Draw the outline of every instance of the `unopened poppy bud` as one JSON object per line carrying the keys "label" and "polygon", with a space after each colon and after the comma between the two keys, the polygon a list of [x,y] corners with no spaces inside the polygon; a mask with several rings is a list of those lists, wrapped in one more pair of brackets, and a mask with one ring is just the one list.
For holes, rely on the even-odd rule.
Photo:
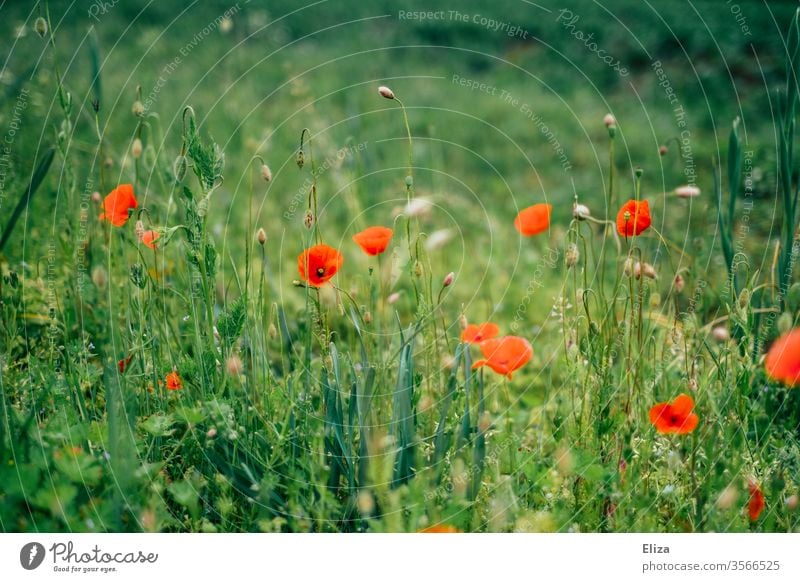
{"label": "unopened poppy bud", "polygon": [[101,266],[96,266],[92,271],[92,282],[101,290],[105,288],[108,280],[108,277],[105,269]]}
{"label": "unopened poppy bud", "polygon": [[750,297],[750,293],[748,289],[743,289],[740,293],[738,302],[740,307],[744,309],[749,305]]}
{"label": "unopened poppy bud", "polygon": [[372,321],[372,315],[370,311],[366,311],[363,316],[364,321],[366,324],[370,324]]}
{"label": "unopened poppy bud", "polygon": [[132,112],[134,116],[138,117],[142,117],[144,114],[144,106],[141,101],[137,99],[132,106]]}
{"label": "unopened poppy bud", "polygon": [[454,272],[449,272],[445,277],[443,281],[443,287],[449,287],[454,281],[455,276]]}
{"label": "unopened poppy bud", "polygon": [[270,182],[272,179],[272,173],[268,165],[264,164],[263,164],[260,169],[262,178],[266,182]]}
{"label": "unopened poppy bud", "polygon": [[258,243],[263,246],[265,244],[267,236],[263,228],[259,228],[257,232],[257,237],[256,235],[257,241]]}
{"label": "unopened poppy bud", "polygon": [[102,200],[102,195],[97,191],[96,191],[92,193],[91,198],[92,202],[96,203],[100,203]]}
{"label": "unopened poppy bud", "polygon": [[109,157],[107,157],[106,159],[105,157],[104,164],[105,168],[111,168],[114,166],[114,162],[113,158]]}
{"label": "unopened poppy bud", "polygon": [[328,370],[332,370],[333,368],[333,359],[330,355],[326,355],[324,359],[325,366]]}
{"label": "unopened poppy bud", "polygon": [[270,323],[269,327],[268,328],[268,334],[271,339],[273,339],[277,338],[278,334],[278,332],[277,328],[274,323]]}
{"label": "unopened poppy bud", "polygon": [[427,394],[420,399],[418,406],[418,412],[422,413],[426,412],[432,408],[433,404],[433,400]]}
{"label": "unopened poppy bud", "polygon": [[673,281],[673,287],[676,293],[681,293],[685,286],[685,280],[682,275],[678,274],[677,273]]}
{"label": "unopened poppy bud", "polygon": [[650,295],[649,302],[650,307],[654,309],[658,308],[661,304],[661,297],[659,293],[655,292]]}
{"label": "unopened poppy bud", "polygon": [[691,185],[688,185],[679,187],[674,190],[675,195],[683,199],[696,197],[700,195],[701,191],[698,187]]}
{"label": "unopened poppy bud", "polygon": [[729,485],[723,489],[718,498],[716,504],[719,509],[726,510],[731,508],[736,504],[739,494],[738,489],[733,485]]}
{"label": "unopened poppy bud", "polygon": [[241,359],[238,355],[234,354],[229,357],[226,362],[226,369],[228,373],[232,376],[238,376],[242,374],[244,368],[243,363]]}
{"label": "unopened poppy bud", "polygon": [[491,428],[492,424],[492,417],[488,411],[484,411],[480,417],[478,423],[478,429],[480,433],[485,433]]}
{"label": "unopened poppy bud", "polygon": [[408,189],[412,187],[414,183],[413,178],[411,175],[407,175],[405,179],[405,183]]}
{"label": "unopened poppy bud", "polygon": [[616,118],[610,113],[609,113],[604,116],[603,121],[604,125],[608,128],[615,127],[617,124]]}
{"label": "unopened poppy bud", "polygon": [[131,154],[135,160],[136,159],[140,158],[143,150],[143,145],[141,139],[135,138],[132,143],[131,148]]}
{"label": "unopened poppy bud", "polygon": [[422,264],[418,261],[416,261],[414,265],[414,275],[419,278],[423,276],[424,272],[424,270]]}
{"label": "unopened poppy bud", "polygon": [[791,313],[785,312],[779,316],[777,324],[778,331],[782,334],[786,333],[792,329],[793,325],[793,318]]}
{"label": "unopened poppy bud", "polygon": [[306,213],[304,219],[304,224],[307,229],[311,229],[314,223],[314,216],[311,210],[309,209]]}
{"label": "unopened poppy bud", "polygon": [[640,178],[643,174],[643,168],[639,167],[636,167],[634,171],[635,177]]}
{"label": "unopened poppy bud", "polygon": [[139,239],[141,239],[145,231],[143,223],[141,220],[137,220],[135,224],[135,229],[134,229],[136,237]]}
{"label": "unopened poppy bud", "polygon": [[46,37],[48,30],[48,26],[47,22],[44,18],[40,16],[35,21],[34,28],[37,34],[42,38]]}
{"label": "unopened poppy bud", "polygon": [[720,325],[713,328],[711,334],[715,341],[722,342],[727,342],[730,338],[730,334],[727,328],[722,325]]}
{"label": "unopened poppy bud", "polygon": [[361,490],[358,494],[357,499],[357,506],[359,511],[362,516],[367,516],[372,514],[375,508],[375,503],[373,495],[369,491],[365,490]]}
{"label": "unopened poppy bud", "polygon": [[299,169],[302,169],[304,165],[304,154],[303,150],[299,150],[297,153],[296,158],[296,163]]}
{"label": "unopened poppy bud", "polygon": [[468,321],[466,316],[462,313],[459,317],[459,327],[463,332],[468,326]]}
{"label": "unopened poppy bud", "polygon": [[659,155],[663,157],[664,156],[669,152],[668,147],[665,145],[661,145],[659,148]]}
{"label": "unopened poppy bud", "polygon": [[648,278],[653,279],[657,279],[657,274],[653,266],[648,263],[636,262],[633,266],[633,275],[637,280],[643,275]]}
{"label": "unopened poppy bud", "polygon": [[580,255],[578,247],[575,243],[570,243],[567,247],[565,254],[565,262],[567,267],[570,268],[576,265],[579,259]]}
{"label": "unopened poppy bud", "polygon": [[387,99],[394,99],[395,97],[393,91],[389,88],[385,86],[380,86],[378,89],[379,94],[383,97]]}
{"label": "unopened poppy bud", "polygon": [[630,276],[633,274],[634,268],[634,262],[632,258],[627,258],[624,263],[623,266],[623,272],[626,276]]}
{"label": "unopened poppy bud", "polygon": [[591,216],[590,210],[586,205],[580,204],[575,204],[573,207],[573,217],[578,220],[585,220]]}
{"label": "unopened poppy bud", "polygon": [[798,495],[793,494],[786,498],[785,502],[788,509],[792,511],[796,510],[798,506]]}
{"label": "unopened poppy bud", "polygon": [[215,438],[217,434],[217,429],[213,427],[209,429],[206,434],[207,438]]}
{"label": "unopened poppy bud", "polygon": [[186,174],[188,166],[188,162],[186,156],[182,155],[177,156],[173,165],[173,172],[177,181],[182,181]]}

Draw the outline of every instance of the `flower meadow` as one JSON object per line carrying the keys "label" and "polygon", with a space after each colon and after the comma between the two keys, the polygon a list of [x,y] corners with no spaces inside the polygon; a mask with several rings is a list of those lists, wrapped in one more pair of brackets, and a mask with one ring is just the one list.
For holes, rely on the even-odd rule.
{"label": "flower meadow", "polygon": [[[11,181],[21,210],[0,213],[0,527],[3,531],[224,532],[793,532],[800,526],[800,284],[797,279],[798,236],[796,138],[798,17],[791,19],[779,112],[769,234],[754,233],[743,250],[740,232],[752,180],[743,167],[748,145],[741,118],[729,119],[723,157],[698,161],[703,187],[674,172],[661,190],[646,181],[649,168],[618,156],[626,119],[598,115],[592,134],[605,178],[591,187],[573,190],[569,200],[533,190],[516,192],[512,207],[494,201],[493,192],[479,192],[491,238],[480,237],[468,210],[435,197],[437,183],[425,169],[434,153],[415,125],[415,96],[401,77],[351,86],[371,106],[362,123],[382,130],[402,161],[382,175],[387,201],[357,188],[332,184],[328,172],[368,173],[360,164],[330,164],[332,146],[309,109],[298,112],[300,130],[273,119],[273,132],[290,134],[296,149],[254,148],[233,173],[228,152],[206,127],[204,113],[188,99],[174,112],[144,105],[142,87],[118,97],[124,107],[108,117],[98,88],[103,55],[89,47],[96,69],[84,104],[57,56],[62,46],[44,4],[33,22],[56,122],[51,116],[43,141]],[[115,141],[105,133],[110,123],[124,125],[128,139]],[[664,142],[653,156],[667,159],[681,146]],[[700,220],[704,235],[688,236],[686,224]]]}

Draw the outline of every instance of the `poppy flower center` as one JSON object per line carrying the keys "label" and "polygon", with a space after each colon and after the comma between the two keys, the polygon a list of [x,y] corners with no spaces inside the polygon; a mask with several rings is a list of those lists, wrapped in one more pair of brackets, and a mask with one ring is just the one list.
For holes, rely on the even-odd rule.
{"label": "poppy flower center", "polygon": [[316,271],[318,276],[321,277],[325,274],[325,270],[323,267],[319,267]]}
{"label": "poppy flower center", "polygon": [[670,417],[670,424],[672,425],[676,425],[681,424],[681,420],[679,416],[673,413]]}

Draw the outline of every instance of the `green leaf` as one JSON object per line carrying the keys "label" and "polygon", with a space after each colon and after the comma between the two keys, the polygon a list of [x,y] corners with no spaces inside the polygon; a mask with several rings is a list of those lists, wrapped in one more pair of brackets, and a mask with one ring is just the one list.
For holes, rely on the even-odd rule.
{"label": "green leaf", "polygon": [[175,424],[175,420],[172,414],[157,413],[152,415],[139,425],[144,431],[153,436],[158,437],[163,437],[172,435],[175,431],[171,427]]}

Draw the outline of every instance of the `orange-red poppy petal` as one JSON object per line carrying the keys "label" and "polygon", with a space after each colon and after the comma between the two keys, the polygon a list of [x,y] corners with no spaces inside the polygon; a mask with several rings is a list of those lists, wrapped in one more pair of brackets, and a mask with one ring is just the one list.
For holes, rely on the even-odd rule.
{"label": "orange-red poppy petal", "polygon": [[156,231],[152,230],[148,230],[143,233],[141,237],[141,242],[146,246],[151,249],[155,250],[157,246],[156,241],[160,238],[160,234]]}
{"label": "orange-red poppy petal", "polygon": [[514,224],[515,228],[524,236],[533,236],[541,233],[545,231],[549,228],[552,205],[544,203],[539,203],[526,208],[520,211],[515,219]]}
{"label": "orange-red poppy petal", "polygon": [[381,226],[371,226],[353,236],[353,239],[367,255],[374,256],[381,254],[386,250],[393,236],[393,229]]}
{"label": "orange-red poppy petal", "polygon": [[631,199],[622,205],[618,213],[616,221],[617,229],[618,233],[622,236],[628,237],[637,236],[651,226],[651,216],[648,200],[643,200],[639,201]]}
{"label": "orange-red poppy petal", "polygon": [[100,219],[109,221],[113,226],[118,227],[124,226],[128,219],[129,215],[129,210],[138,208],[138,204],[131,184],[121,184],[110,192],[105,198],[103,202],[103,208],[104,212],[100,215]]}
{"label": "orange-red poppy petal", "polygon": [[[318,244],[303,251],[298,257],[298,270],[302,279],[312,286],[319,287],[326,283],[338,272],[343,262],[343,257],[336,249],[324,244]],[[308,266],[308,273],[305,271]]]}
{"label": "orange-red poppy petal", "polygon": [[462,341],[466,343],[480,343],[486,340],[495,338],[499,333],[500,329],[498,325],[490,322],[479,324],[469,324],[463,331],[461,335]]}
{"label": "orange-red poppy petal", "polygon": [[782,335],[773,343],[768,352],[765,361],[765,369],[768,376],[785,384],[792,387],[800,385],[800,328],[796,328]]}

